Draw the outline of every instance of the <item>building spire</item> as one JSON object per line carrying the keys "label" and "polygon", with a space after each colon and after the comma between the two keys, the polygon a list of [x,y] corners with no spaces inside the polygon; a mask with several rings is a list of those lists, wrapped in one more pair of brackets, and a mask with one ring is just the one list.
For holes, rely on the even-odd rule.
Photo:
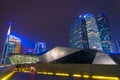
{"label": "building spire", "polygon": [[8,30],[7,35],[10,35],[12,23],[11,21],[9,24],[9,26]]}

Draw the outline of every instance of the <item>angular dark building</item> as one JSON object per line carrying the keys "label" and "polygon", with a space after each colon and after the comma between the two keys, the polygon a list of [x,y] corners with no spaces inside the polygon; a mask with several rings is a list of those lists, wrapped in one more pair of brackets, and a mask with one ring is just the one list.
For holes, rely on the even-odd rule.
{"label": "angular dark building", "polygon": [[112,48],[111,42],[110,29],[108,20],[106,14],[103,13],[99,15],[97,19],[98,30],[99,30],[101,40],[101,44],[103,51],[107,53],[108,52],[112,52],[113,51]]}
{"label": "angular dark building", "polygon": [[40,62],[47,63],[72,63],[76,64],[74,63],[81,64],[108,64],[114,65],[118,64],[114,61],[112,59],[108,54],[104,54],[102,51],[89,49],[72,48],[66,47],[56,47],[51,50],[40,56]]}
{"label": "angular dark building", "polygon": [[98,29],[97,23],[96,22],[96,18],[91,14],[87,14],[83,15],[80,15],[79,18],[76,19],[74,23],[71,27],[70,32],[70,47],[76,48],[89,49],[93,49],[102,51],[100,35]]}

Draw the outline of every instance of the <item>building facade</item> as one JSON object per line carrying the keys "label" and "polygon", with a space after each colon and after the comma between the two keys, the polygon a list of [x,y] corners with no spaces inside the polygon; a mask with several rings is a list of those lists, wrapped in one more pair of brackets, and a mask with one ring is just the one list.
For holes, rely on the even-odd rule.
{"label": "building facade", "polygon": [[98,28],[95,17],[91,14],[86,14],[84,15],[80,15],[78,19],[76,19],[74,24],[72,26],[70,30],[70,46],[76,48],[91,49],[100,50],[102,51],[101,43],[100,39],[100,35],[98,29]]}
{"label": "building facade", "polygon": [[44,42],[37,42],[35,45],[35,52],[33,53],[37,54],[42,53],[46,51],[46,43]]}
{"label": "building facade", "polygon": [[113,52],[112,47],[111,41],[110,30],[109,24],[106,14],[103,13],[99,15],[97,19],[98,30],[99,30],[101,41],[102,48],[104,52]]}
{"label": "building facade", "polygon": [[118,40],[118,48],[119,50],[118,51],[120,52],[120,40]]}
{"label": "building facade", "polygon": [[16,54],[12,53],[14,54],[9,55],[9,57],[11,64],[15,65],[16,64],[28,64],[40,62],[39,59],[39,55],[33,54],[24,54],[22,53]]}
{"label": "building facade", "polygon": [[9,39],[8,45],[9,43],[9,49],[10,53],[12,53],[16,54],[20,53],[20,51],[21,39],[13,35],[11,35],[10,34]]}
{"label": "building facade", "polygon": [[83,48],[83,44],[84,46],[83,42],[83,38],[82,33],[83,35],[82,30],[82,25],[83,27],[82,23],[83,19],[80,15],[75,21],[73,25],[71,26],[70,31],[70,46],[74,48]]}
{"label": "building facade", "polygon": [[111,40],[112,50],[113,51],[109,53],[119,53],[120,49],[119,51],[119,41],[117,39],[113,38]]}

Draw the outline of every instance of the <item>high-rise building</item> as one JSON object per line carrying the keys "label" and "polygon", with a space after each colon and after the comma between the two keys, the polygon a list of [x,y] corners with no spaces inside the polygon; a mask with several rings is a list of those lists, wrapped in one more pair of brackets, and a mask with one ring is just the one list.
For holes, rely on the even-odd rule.
{"label": "high-rise building", "polygon": [[118,40],[118,48],[119,50],[118,51],[120,52],[120,40]]}
{"label": "high-rise building", "polygon": [[112,52],[113,51],[112,48],[111,41],[110,30],[109,23],[107,17],[105,13],[103,13],[99,15],[97,19],[98,30],[99,30],[101,41],[101,45],[104,52]]}
{"label": "high-rise building", "polygon": [[118,53],[120,51],[119,48],[119,41],[116,39],[112,37],[111,42],[112,47],[111,45],[112,49],[112,52],[110,53]]}
{"label": "high-rise building", "polygon": [[9,64],[10,62],[9,58],[8,57],[9,53],[20,53],[20,46],[21,42],[20,38],[16,37],[12,35],[10,35],[11,29],[11,23],[10,23],[8,31],[6,38],[6,42],[5,40],[3,51],[1,60],[1,64]]}
{"label": "high-rise building", "polygon": [[37,42],[35,45],[35,52],[33,53],[38,54],[45,52],[46,50],[46,43],[44,42]]}
{"label": "high-rise building", "polygon": [[[83,31],[82,33],[83,29],[83,26],[84,20],[81,15],[78,17],[77,17],[73,25],[71,26],[70,31],[70,46],[74,48],[84,48],[84,45],[86,44],[82,43],[86,41],[83,39]],[[85,32],[84,34],[86,35]],[[84,37],[86,37],[85,35]],[[86,46],[87,48],[87,45]]]}
{"label": "high-rise building", "polygon": [[20,51],[21,39],[13,35],[10,35],[9,38],[9,43],[8,41],[9,47],[9,51],[12,53],[16,53],[14,54],[20,53]]}
{"label": "high-rise building", "polygon": [[101,43],[100,39],[100,35],[98,29],[98,28],[95,17],[91,14],[87,14],[83,15],[80,15],[75,21],[70,30],[70,46],[76,48],[91,49],[100,50],[102,51]]}

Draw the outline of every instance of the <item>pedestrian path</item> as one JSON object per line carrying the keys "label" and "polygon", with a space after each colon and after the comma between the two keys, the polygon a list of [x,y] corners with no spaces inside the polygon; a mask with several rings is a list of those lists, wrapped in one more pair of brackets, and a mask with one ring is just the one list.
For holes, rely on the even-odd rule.
{"label": "pedestrian path", "polygon": [[[49,75],[37,74],[33,72],[29,73],[19,72],[17,72],[12,76],[11,77],[9,80],[81,80],[77,78],[76,79],[72,77],[58,76],[53,75]],[[88,80],[87,78],[86,80]]]}

